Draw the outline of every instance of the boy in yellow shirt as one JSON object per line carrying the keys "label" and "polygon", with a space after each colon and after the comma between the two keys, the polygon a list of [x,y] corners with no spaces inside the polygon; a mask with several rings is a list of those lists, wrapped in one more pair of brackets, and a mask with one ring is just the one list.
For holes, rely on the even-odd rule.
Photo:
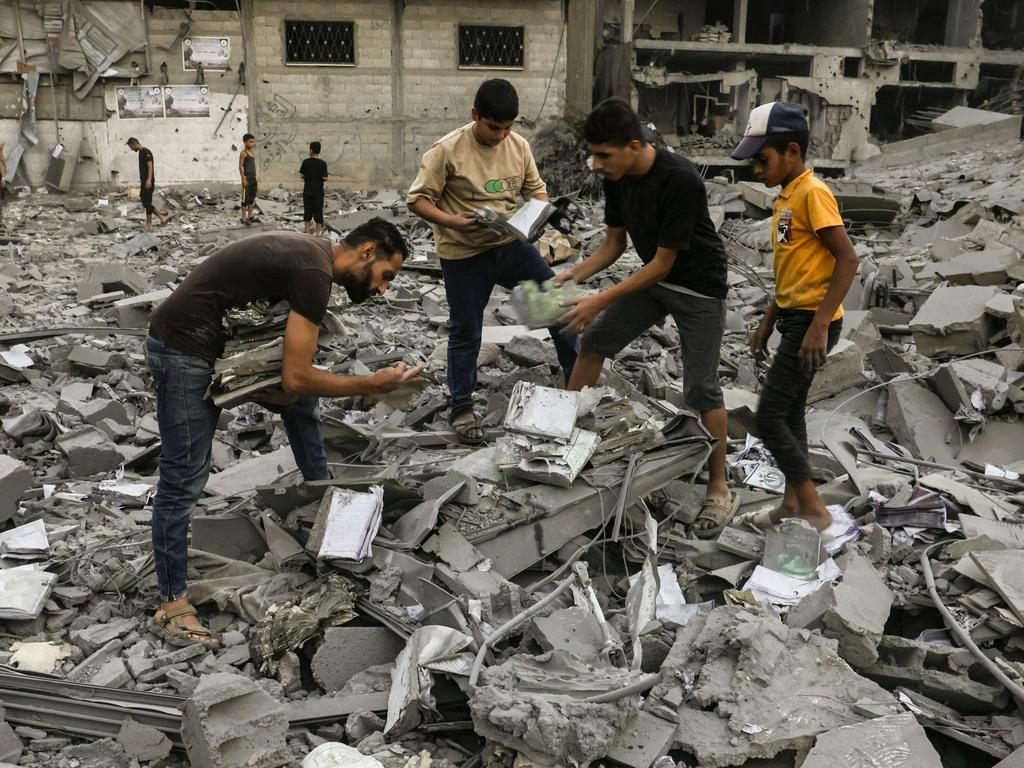
{"label": "boy in yellow shirt", "polygon": [[759,400],[756,423],[761,438],[785,474],[786,484],[782,505],[751,520],[758,524],[778,523],[782,518],[798,516],[823,532],[833,521],[817,492],[810,473],[805,416],[806,398],[816,371],[825,363],[827,354],[840,336],[843,312],[842,303],[858,270],[858,259],[848,237],[835,198],[830,189],[805,166],[809,132],[804,106],[786,102],[771,102],[753,109],[743,139],[731,155],[737,159],[752,159],[755,177],[767,186],[782,186],[774,207],[772,228],[776,293],[749,344],[754,355],[765,353],[769,337],[777,325],[781,338]]}

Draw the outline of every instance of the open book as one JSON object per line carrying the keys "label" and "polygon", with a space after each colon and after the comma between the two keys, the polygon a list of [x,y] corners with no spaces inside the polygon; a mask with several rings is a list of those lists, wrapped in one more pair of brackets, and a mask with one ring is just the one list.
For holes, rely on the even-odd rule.
{"label": "open book", "polygon": [[532,242],[540,236],[547,221],[558,209],[549,202],[536,199],[532,199],[527,201],[514,213],[508,219],[503,218],[486,207],[477,211],[477,218],[479,222],[496,233],[502,235],[508,235]]}

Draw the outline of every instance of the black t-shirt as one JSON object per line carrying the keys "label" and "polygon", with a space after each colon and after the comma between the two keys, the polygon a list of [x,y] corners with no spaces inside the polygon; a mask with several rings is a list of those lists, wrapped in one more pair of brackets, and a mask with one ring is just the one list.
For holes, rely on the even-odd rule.
{"label": "black t-shirt", "polygon": [[703,181],[693,166],[685,157],[658,148],[654,163],[646,174],[639,177],[625,176],[619,181],[605,180],[605,223],[610,227],[625,227],[640,259],[646,264],[654,259],[658,246],[677,250],[676,260],[665,281],[714,298],[725,298],[727,291],[727,271],[725,250],[709,215],[706,190]]}
{"label": "black t-shirt", "polygon": [[[140,179],[140,183],[144,185],[148,179],[148,163],[153,161],[153,153],[147,148],[141,148],[138,153]],[[154,165],[154,176],[153,180],[155,185],[155,162]]]}
{"label": "black t-shirt", "polygon": [[330,241],[310,237],[302,233],[277,232],[253,235],[231,244],[211,255],[192,271],[172,294],[151,315],[150,334],[169,347],[212,361],[221,356],[224,346],[223,316],[229,308],[242,306],[254,300],[288,300],[291,309],[318,325],[323,320],[330,299],[333,261]]}
{"label": "black t-shirt", "polygon": [[304,194],[324,194],[324,178],[328,176],[328,169],[325,161],[316,157],[307,157],[300,165],[299,173],[303,176],[304,184]]}

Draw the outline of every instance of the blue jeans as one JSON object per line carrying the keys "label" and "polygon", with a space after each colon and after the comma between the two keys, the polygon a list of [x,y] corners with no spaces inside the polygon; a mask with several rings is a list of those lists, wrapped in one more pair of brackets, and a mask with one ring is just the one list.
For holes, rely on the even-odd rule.
{"label": "blue jeans", "polygon": [[[214,372],[213,364],[203,358],[183,353],[166,346],[153,337],[147,337],[145,344],[146,359],[155,387],[158,425],[162,444],[159,465],[159,476],[152,514],[152,537],[157,579],[161,600],[165,602],[180,598],[186,594],[187,544],[191,510],[200,497],[210,471],[213,440],[221,409],[204,397]],[[329,479],[329,474],[321,434],[318,397],[303,396],[295,403],[286,407],[265,406],[281,415],[297,465],[306,480]]]}
{"label": "blue jeans", "polygon": [[[477,383],[477,359],[480,351],[484,312],[495,284],[510,289],[526,279],[541,282],[552,277],[555,273],[531,244],[516,240],[464,259],[440,259],[450,314],[447,359],[447,378],[450,394],[450,405],[453,413],[471,407],[473,394]],[[557,327],[550,327],[550,332],[560,365],[567,381],[575,364],[579,338],[574,334],[563,335]]]}

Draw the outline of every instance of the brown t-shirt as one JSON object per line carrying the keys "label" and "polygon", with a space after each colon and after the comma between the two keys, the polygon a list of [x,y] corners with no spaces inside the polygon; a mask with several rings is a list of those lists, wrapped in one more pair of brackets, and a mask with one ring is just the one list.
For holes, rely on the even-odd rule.
{"label": "brown t-shirt", "polygon": [[[505,219],[517,210],[519,197],[527,200],[546,193],[546,187],[540,176],[528,140],[513,132],[495,147],[486,146],[477,141],[473,132],[474,123],[469,123],[440,139],[424,154],[418,175],[407,193],[407,205],[423,197],[448,214],[468,213],[486,207]],[[463,259],[510,241],[514,238],[495,234],[484,226],[465,232],[434,225],[436,247],[440,257],[446,259]]]}
{"label": "brown t-shirt", "polygon": [[188,275],[182,283],[152,314],[149,333],[168,347],[212,361],[222,356],[225,339],[223,319],[228,308],[243,306],[254,300],[288,300],[291,309],[318,325],[323,320],[328,306],[332,284],[332,247],[330,241],[298,233],[278,232],[253,235],[226,246],[207,258]]}

